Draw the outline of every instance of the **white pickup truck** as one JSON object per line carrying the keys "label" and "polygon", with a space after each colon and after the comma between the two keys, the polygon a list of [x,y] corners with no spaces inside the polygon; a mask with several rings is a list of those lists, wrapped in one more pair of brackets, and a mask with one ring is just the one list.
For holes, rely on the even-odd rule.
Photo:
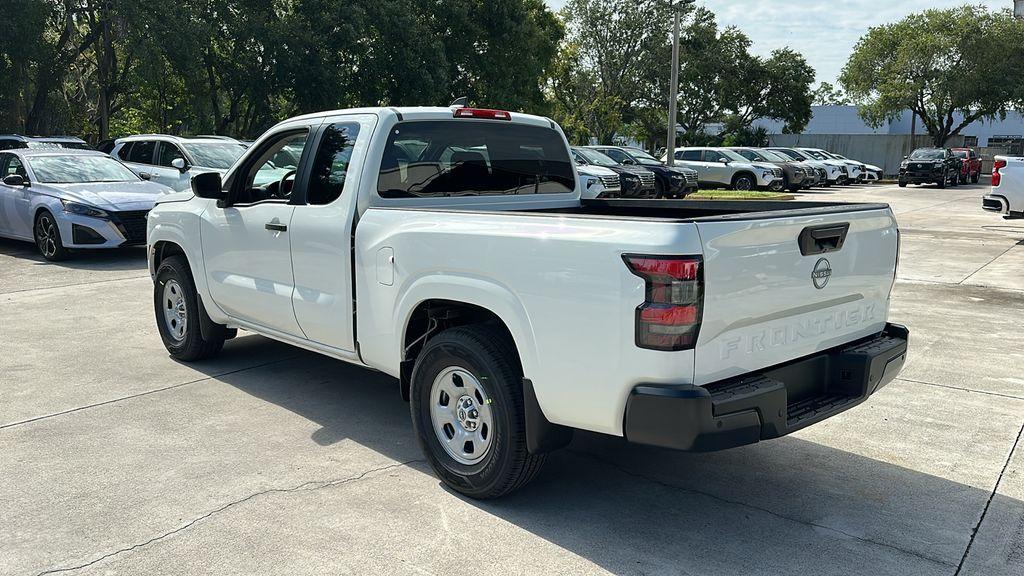
{"label": "white pickup truck", "polygon": [[[782,436],[855,406],[893,379],[905,361],[908,330],[886,322],[898,255],[898,225],[885,204],[639,200],[583,200],[565,136],[550,119],[502,111],[454,107],[354,109],[314,114],[287,120],[268,131],[226,172],[195,175],[191,191],[164,196],[148,217],[148,250],[157,325],[169,353],[187,362],[215,355],[240,328],[392,375],[410,404],[414,432],[435,472],[452,488],[474,498],[496,498],[521,486],[535,476],[547,453],[568,443],[575,428],[624,437],[633,442],[694,451],[720,450]],[[301,152],[297,170],[260,186],[255,176],[285,145]]]}
{"label": "white pickup truck", "polygon": [[983,209],[1003,214],[1005,219],[1019,219],[1024,218],[1024,157],[995,156],[992,177],[992,187],[990,193],[983,198]]}

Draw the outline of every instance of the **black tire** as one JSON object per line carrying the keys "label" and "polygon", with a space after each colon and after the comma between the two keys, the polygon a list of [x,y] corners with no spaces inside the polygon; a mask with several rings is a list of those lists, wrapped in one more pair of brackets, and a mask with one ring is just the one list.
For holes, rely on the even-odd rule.
{"label": "black tire", "polygon": [[[158,267],[154,284],[154,310],[159,333],[168,352],[173,358],[187,362],[200,360],[216,356],[222,349],[225,339],[218,337],[204,339],[200,325],[201,317],[200,303],[189,266],[184,256],[174,255],[163,260]],[[165,287],[170,282],[174,282],[180,290],[180,299],[186,311],[184,333],[180,339],[172,333],[165,316],[165,308],[170,308],[173,304],[165,300]]]}
{"label": "black tire", "polygon": [[903,180],[899,180],[898,185],[898,186],[902,188],[906,188],[908,184],[907,182]]}
{"label": "black tire", "polygon": [[745,191],[755,190],[756,186],[756,181],[753,175],[748,173],[738,173],[733,178],[731,182],[731,186],[732,190]]}
{"label": "black tire", "polygon": [[33,233],[36,245],[40,253],[47,261],[54,262],[65,260],[70,256],[70,251],[63,246],[60,230],[55,218],[49,211],[44,209],[37,213],[33,227]]}
{"label": "black tire", "polygon": [[976,184],[980,182],[980,171],[979,173],[975,173],[971,178],[971,183]]}
{"label": "black tire", "polygon": [[[438,477],[452,489],[474,499],[490,499],[503,496],[522,487],[535,477],[546,459],[544,455],[530,454],[527,449],[521,367],[512,343],[502,331],[484,324],[447,329],[429,340],[417,358],[411,380],[410,406],[414,432],[423,452]],[[432,389],[436,378],[451,368],[463,370],[473,376],[487,393],[486,403],[490,409],[493,426],[488,451],[479,463],[465,464],[456,460],[441,443],[431,417],[433,406]]]}

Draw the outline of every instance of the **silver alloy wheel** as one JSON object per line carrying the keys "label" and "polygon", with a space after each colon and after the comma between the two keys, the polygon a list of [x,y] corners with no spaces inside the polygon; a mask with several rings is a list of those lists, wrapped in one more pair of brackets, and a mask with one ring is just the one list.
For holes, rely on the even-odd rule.
{"label": "silver alloy wheel", "polygon": [[36,239],[37,245],[45,257],[50,258],[54,257],[57,251],[57,239],[56,226],[51,216],[44,213],[37,218],[36,231]]}
{"label": "silver alloy wheel", "polygon": [[461,464],[470,465],[478,463],[488,454],[493,439],[493,416],[489,397],[477,378],[462,367],[448,367],[440,372],[433,382],[430,393],[430,410],[431,420],[436,437],[449,456]]}
{"label": "silver alloy wheel", "polygon": [[187,308],[183,290],[177,281],[172,279],[167,281],[164,286],[162,299],[165,324],[169,334],[175,341],[180,341],[184,340],[186,332],[188,319]]}
{"label": "silver alloy wheel", "polygon": [[746,176],[742,176],[737,179],[734,188],[739,191],[747,191],[752,189],[753,185],[750,177]]}

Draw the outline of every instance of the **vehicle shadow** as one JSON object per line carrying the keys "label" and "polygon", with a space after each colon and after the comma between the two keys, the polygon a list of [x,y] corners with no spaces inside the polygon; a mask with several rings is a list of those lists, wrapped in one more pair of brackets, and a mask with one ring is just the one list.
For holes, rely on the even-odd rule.
{"label": "vehicle shadow", "polygon": [[147,267],[145,246],[135,246],[115,249],[93,250],[73,250],[70,259],[58,262],[48,262],[41,256],[32,243],[0,238],[0,256],[7,256],[35,264],[75,270],[94,270],[117,271],[145,270]]}
{"label": "vehicle shadow", "polygon": [[[953,574],[991,492],[953,481],[793,437],[715,454],[691,454],[631,445],[618,438],[579,432],[570,448],[551,455],[545,471],[526,488],[499,501],[478,502],[455,495],[468,504],[532,533],[613,573],[718,574]],[[347,439],[401,462],[420,457],[409,421],[409,406],[399,396],[396,380],[384,375],[310,353],[299,359],[276,364],[258,374],[248,371],[216,378],[241,391],[292,412],[321,426],[309,440],[323,447]],[[1020,509],[1024,504],[1008,499],[991,504]],[[430,475],[425,463],[412,466]]]}

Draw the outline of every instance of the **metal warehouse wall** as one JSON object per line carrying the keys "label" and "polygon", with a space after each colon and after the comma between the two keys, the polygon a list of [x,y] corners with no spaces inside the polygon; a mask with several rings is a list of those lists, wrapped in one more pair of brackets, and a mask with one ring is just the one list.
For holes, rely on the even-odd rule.
{"label": "metal warehouse wall", "polygon": [[[927,136],[918,136],[912,140],[910,135],[871,134],[771,134],[769,138],[771,146],[820,148],[869,164],[877,165],[889,176],[898,174],[900,164],[903,158],[915,148],[932,146],[932,140]],[[963,146],[963,137],[956,137],[947,142],[947,147]]]}

